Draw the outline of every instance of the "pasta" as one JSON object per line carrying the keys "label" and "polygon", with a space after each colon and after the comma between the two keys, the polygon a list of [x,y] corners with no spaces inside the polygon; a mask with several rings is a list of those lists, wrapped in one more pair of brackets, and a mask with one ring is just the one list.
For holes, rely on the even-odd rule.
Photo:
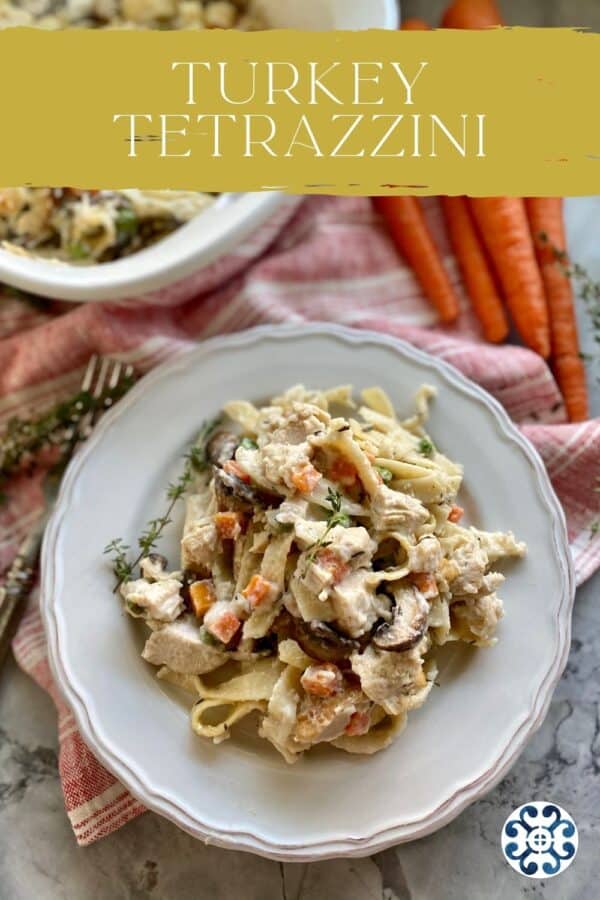
{"label": "pasta", "polygon": [[155,553],[141,561],[141,577],[120,585],[127,611],[151,627],[142,656],[159,668],[158,677],[177,685],[196,698],[190,715],[193,732],[218,744],[229,738],[233,726],[251,713],[258,717],[258,732],[291,764],[313,746],[326,742],[348,753],[371,754],[386,748],[406,725],[408,713],[424,704],[436,679],[436,648],[450,641],[465,641],[477,647],[492,647],[503,608],[496,591],[505,577],[491,566],[506,557],[523,557],[527,548],[509,532],[485,532],[461,522],[463,511],[456,502],[463,478],[462,467],[441,453],[424,429],[434,391],[426,385],[417,392],[414,415],[401,421],[386,393],[378,386],[363,390],[358,410],[348,386],[320,392],[295,386],[263,407],[237,400],[224,407],[232,429],[213,432],[203,449],[209,464],[189,493],[181,543],[181,570],[170,572],[166,560]]}

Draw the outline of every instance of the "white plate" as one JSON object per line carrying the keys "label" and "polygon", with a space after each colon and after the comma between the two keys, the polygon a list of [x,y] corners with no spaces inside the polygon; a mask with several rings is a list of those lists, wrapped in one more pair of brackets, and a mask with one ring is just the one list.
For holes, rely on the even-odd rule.
{"label": "white plate", "polygon": [[[25,257],[0,247],[0,281],[41,296],[65,300],[86,302],[138,298],[171,285],[207,267],[246,241],[245,255],[256,256],[264,250],[264,243],[248,240],[264,224],[274,220],[281,227],[292,212],[297,200],[278,191],[253,193],[225,195],[225,202],[216,203],[157,243],[132,255],[99,265],[76,265],[35,257]],[[399,22],[399,6],[395,0],[269,0],[255,0],[255,5],[272,27],[323,31],[331,30],[396,29]],[[198,293],[198,288],[191,284],[190,296]]]}
{"label": "white plate", "polygon": [[[335,856],[365,855],[436,830],[490,788],[507,770],[545,714],[568,651],[573,582],[564,518],[539,457],[494,400],[450,367],[402,343],[378,335],[323,325],[262,328],[210,341],[152,372],[107,416],[69,468],[43,550],[42,606],[53,670],[87,743],[102,761],[141,801],[194,835],[221,846],[252,851],[280,860],[311,860]],[[358,388],[378,383],[388,390],[400,411],[409,412],[414,391],[425,380],[441,391],[432,409],[430,429],[435,442],[453,458],[464,463],[466,472],[464,499],[472,521],[487,529],[513,529],[529,546],[528,558],[513,565],[501,592],[507,608],[495,649],[455,648],[443,656],[441,682],[423,708],[410,714],[407,728],[391,748],[373,757],[353,757],[326,747],[289,768],[271,747],[246,731],[217,748],[191,734],[188,706],[154,679],[155,669],[141,661],[142,629],[122,614],[102,548],[117,535],[133,543],[146,520],[163,510],[163,490],[203,419],[212,416],[231,398],[263,399],[301,380],[311,388],[353,382]],[[176,525],[165,549],[175,559]]]}

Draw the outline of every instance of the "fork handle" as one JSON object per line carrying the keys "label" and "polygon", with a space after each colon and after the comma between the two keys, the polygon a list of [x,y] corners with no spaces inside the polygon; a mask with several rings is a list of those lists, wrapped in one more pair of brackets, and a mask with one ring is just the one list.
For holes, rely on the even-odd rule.
{"label": "fork handle", "polygon": [[0,667],[3,664],[12,638],[16,630],[23,602],[31,590],[37,569],[46,516],[44,514],[34,528],[23,541],[12,564],[6,575],[4,584],[0,590]]}

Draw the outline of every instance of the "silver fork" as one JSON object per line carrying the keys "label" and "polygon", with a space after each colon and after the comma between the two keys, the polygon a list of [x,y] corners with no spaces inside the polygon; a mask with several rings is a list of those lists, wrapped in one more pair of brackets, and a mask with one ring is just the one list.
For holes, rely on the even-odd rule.
{"label": "silver fork", "polygon": [[[30,592],[36,575],[44,530],[57,498],[62,471],[52,470],[46,477],[44,483],[44,510],[33,528],[23,541],[0,589],[0,667],[5,658],[26,598]],[[96,402],[100,399],[105,391],[114,391],[134,374],[133,367],[112,359],[94,355],[90,359],[82,380],[80,391],[90,394]],[[86,411],[82,403],[82,415],[74,421],[71,429],[65,432],[64,441],[67,449],[61,463],[66,463],[81,443],[89,436],[98,420],[112,403],[108,398],[101,408],[93,408]]]}

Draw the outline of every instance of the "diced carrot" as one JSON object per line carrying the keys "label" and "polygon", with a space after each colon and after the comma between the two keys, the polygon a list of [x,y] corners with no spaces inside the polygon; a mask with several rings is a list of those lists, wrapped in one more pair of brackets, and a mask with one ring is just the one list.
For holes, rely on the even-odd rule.
{"label": "diced carrot", "polygon": [[239,512],[225,511],[227,512],[220,512],[215,515],[215,524],[220,537],[225,540],[236,540],[242,532],[245,521],[243,514]]}
{"label": "diced carrot", "polygon": [[448,521],[454,523],[458,523],[461,519],[464,513],[464,509],[457,505],[453,505],[448,516]]}
{"label": "diced carrot", "polygon": [[301,684],[305,691],[310,694],[321,697],[329,697],[339,692],[343,685],[343,680],[341,672],[335,664],[331,663],[325,663],[308,667],[304,672],[301,678]]}
{"label": "diced carrot", "polygon": [[208,579],[194,582],[190,585],[189,589],[193,610],[197,618],[202,618],[217,599],[213,583],[212,581]]}
{"label": "diced carrot", "polygon": [[311,493],[321,478],[321,474],[311,463],[306,463],[293,472],[291,479],[294,486],[300,493]]}
{"label": "diced carrot", "polygon": [[254,574],[246,587],[241,593],[249,602],[250,606],[254,609],[274,599],[276,591],[275,586],[273,583],[264,578],[259,574]]}
{"label": "diced carrot", "polygon": [[345,734],[349,736],[359,736],[368,732],[370,725],[370,715],[368,711],[356,712],[351,715],[350,719],[345,729]]}
{"label": "diced carrot", "polygon": [[431,573],[427,572],[413,572],[410,577],[412,582],[417,588],[422,593],[427,597],[431,596],[435,596],[438,592],[437,584],[435,576]]}
{"label": "diced carrot", "polygon": [[218,616],[215,620],[205,624],[206,629],[225,645],[235,636],[241,624],[240,620],[233,612],[226,610]]}
{"label": "diced carrot", "polygon": [[330,548],[325,548],[318,553],[317,558],[318,564],[330,572],[332,576],[334,584],[339,584],[348,573],[350,567],[342,560],[337,552]]}
{"label": "diced carrot", "polygon": [[236,460],[227,460],[223,465],[223,469],[226,473],[231,475],[246,483],[250,483],[251,479],[249,475]]}
{"label": "diced carrot", "polygon": [[352,486],[356,481],[358,477],[358,473],[356,467],[348,460],[341,456],[337,456],[334,460],[329,469],[329,473],[332,480],[346,486]]}

